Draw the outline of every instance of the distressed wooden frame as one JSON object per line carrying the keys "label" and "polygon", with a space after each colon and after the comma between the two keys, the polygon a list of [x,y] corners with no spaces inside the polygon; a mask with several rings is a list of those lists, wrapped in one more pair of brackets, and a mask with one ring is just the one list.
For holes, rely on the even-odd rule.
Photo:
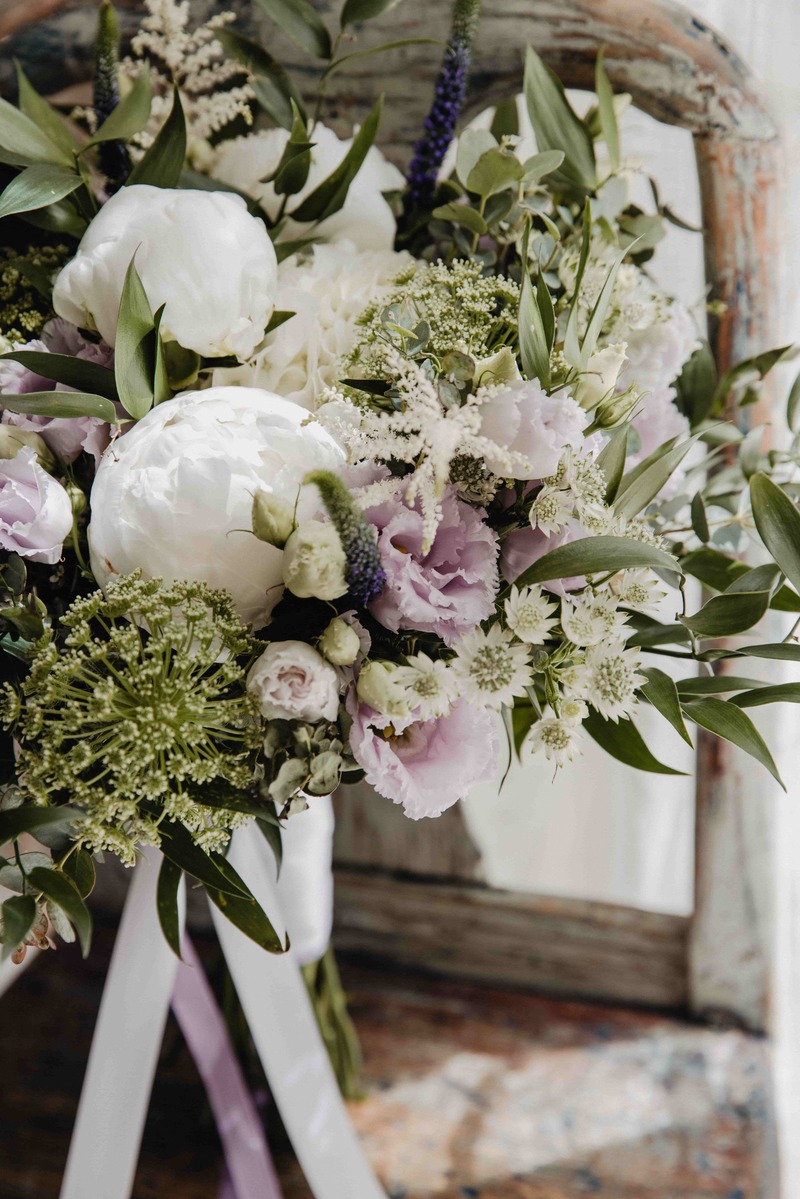
{"label": "distressed wooden frame", "polygon": [[[754,1029],[769,1027],[775,854],[771,789],[757,765],[723,744],[701,734],[698,752],[695,912],[690,920],[607,905],[493,890],[481,880],[480,857],[457,807],[436,821],[409,823],[397,809],[362,786],[337,796],[337,943],[344,948],[438,971],[594,998],[691,1009],[697,1016],[729,1016]],[[778,250],[777,133],[759,88],[741,61],[713,30],[672,0],[485,0],[472,85],[471,112],[521,90],[523,49],[530,41],[567,86],[592,88],[596,53],[602,46],[614,88],[630,92],[637,106],[660,121],[689,129],[694,137],[705,229],[706,276],[713,294],[727,306],[710,334],[720,368],[770,346],[776,300],[772,274]],[[377,92],[387,94],[381,137],[385,151],[403,165],[426,115],[441,46],[413,46],[386,56],[362,59],[330,80],[329,109],[347,128],[364,117]],[[445,40],[449,23],[450,0],[405,0],[401,6],[364,28],[360,46],[423,34]],[[0,20],[0,37],[52,12],[53,33],[76,49],[72,19],[77,8],[87,17],[77,41],[91,37],[96,6],[84,0],[20,0]],[[258,16],[249,0],[226,0],[289,63],[302,74],[310,63]],[[72,53],[60,86],[85,78],[85,53]],[[313,0],[334,28],[340,0]],[[137,0],[119,0],[125,8],[135,8]]]}

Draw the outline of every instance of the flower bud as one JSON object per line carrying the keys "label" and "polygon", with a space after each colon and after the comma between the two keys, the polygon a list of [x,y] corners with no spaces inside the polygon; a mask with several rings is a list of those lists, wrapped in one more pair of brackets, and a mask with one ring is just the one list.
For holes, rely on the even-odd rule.
{"label": "flower bud", "polygon": [[614,387],[626,360],[627,343],[617,343],[596,351],[589,359],[586,369],[580,376],[574,388],[574,397],[586,411],[596,408]]}
{"label": "flower bud", "polygon": [[594,412],[594,423],[596,427],[610,429],[620,425],[629,417],[640,401],[640,395],[636,392],[629,391],[621,395],[612,395],[600,403]]}
{"label": "flower bud", "polygon": [[73,515],[76,518],[80,517],[86,510],[88,501],[84,492],[78,485],[72,482],[66,482],[64,485],[71,503]]}
{"label": "flower bud", "polygon": [[319,650],[330,663],[339,666],[348,666],[353,664],[357,658],[361,645],[357,632],[341,617],[334,617],[324,631],[319,642]]}
{"label": "flower bud", "polygon": [[56,460],[40,435],[34,432],[24,430],[8,424],[0,424],[0,459],[8,460],[14,458],[23,447],[29,447],[35,451],[38,461],[42,468],[50,472],[55,468]]}
{"label": "flower bud", "polygon": [[283,559],[283,576],[285,585],[299,598],[316,598],[328,601],[341,597],[348,591],[345,577],[346,559],[339,535],[334,525],[311,519],[295,529],[286,542]]}
{"label": "flower bud", "polygon": [[370,661],[364,666],[359,675],[357,683],[357,693],[359,700],[383,716],[404,718],[410,715],[411,709],[401,667],[393,663],[382,661]]}
{"label": "flower bud", "polygon": [[522,377],[518,368],[515,356],[510,347],[504,346],[492,356],[476,361],[473,381],[476,387],[485,384],[509,382],[513,380],[518,380]]}
{"label": "flower bud", "polygon": [[276,494],[261,490],[254,496],[252,508],[252,526],[254,535],[260,540],[282,549],[294,529],[294,509],[286,499]]}

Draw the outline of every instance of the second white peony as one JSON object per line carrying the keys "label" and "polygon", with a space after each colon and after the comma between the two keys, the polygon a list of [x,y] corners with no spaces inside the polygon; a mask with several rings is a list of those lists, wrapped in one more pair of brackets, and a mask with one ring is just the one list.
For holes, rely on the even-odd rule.
{"label": "second white peony", "polygon": [[[259,540],[250,532],[254,494],[271,491],[294,506],[304,475],[312,469],[338,469],[345,456],[331,437],[317,424],[304,425],[305,411],[280,397],[257,389],[233,387],[186,393],[155,408],[104,453],[91,493],[93,513],[89,531],[92,570],[100,584],[140,569],[145,578],[198,580],[229,591],[243,620],[263,628],[283,591],[283,552],[275,546]],[[312,519],[320,507],[315,487],[303,488],[297,505],[298,519]]]}
{"label": "second white peony", "polygon": [[95,329],[110,346],[115,344],[118,313],[126,272],[133,256],[152,310],[166,304],[161,326],[162,335],[203,356],[247,358],[261,341],[274,308],[277,289],[277,258],[263,222],[250,214],[242,197],[223,192],[166,189],[142,184],[123,188],[106,202],[83,236],[75,257],[65,266],[54,283],[53,302],[56,312],[77,326]]}

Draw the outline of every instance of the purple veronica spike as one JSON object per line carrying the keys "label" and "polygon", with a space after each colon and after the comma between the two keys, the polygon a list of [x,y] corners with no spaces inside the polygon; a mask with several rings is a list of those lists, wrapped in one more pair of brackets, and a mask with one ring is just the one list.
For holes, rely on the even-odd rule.
{"label": "purple veronica spike", "polygon": [[316,484],[331,521],[339,535],[346,558],[345,577],[349,595],[357,605],[365,607],[380,595],[386,585],[386,575],[378,548],[376,530],[365,518],[338,477],[329,471],[321,470],[306,475],[304,482]]}

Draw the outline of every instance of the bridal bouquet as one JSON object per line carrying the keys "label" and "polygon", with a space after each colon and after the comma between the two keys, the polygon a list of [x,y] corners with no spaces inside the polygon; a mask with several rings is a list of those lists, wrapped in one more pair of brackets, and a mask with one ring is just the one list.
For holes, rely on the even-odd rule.
{"label": "bridal bouquet", "polygon": [[[229,919],[268,951],[283,943],[225,853],[232,829],[254,820],[278,854],[283,822],[346,782],[362,778],[413,819],[436,816],[501,771],[510,754],[531,755],[530,771],[567,767],[588,736],[631,767],[666,773],[637,730],[636,711],[649,704],[690,744],[692,725],[732,741],[777,777],[776,765],[747,708],[800,696],[800,686],[713,673],[720,657],[800,660],[794,626],[782,642],[750,634],[770,608],[800,618],[800,515],[796,503],[800,387],[789,400],[790,437],[741,431],[763,377],[788,351],[767,352],[719,377],[696,317],[656,286],[647,268],[672,214],[655,199],[649,212],[630,201],[631,165],[621,156],[617,120],[621,104],[598,60],[596,105],[580,117],[534,49],[527,49],[524,110],[512,101],[456,138],[477,14],[476,0],[459,0],[433,106],[405,177],[376,148],[382,103],[345,139],[324,122],[324,81],[347,63],[354,26],[390,7],[388,0],[346,0],[335,39],[308,4],[261,1],[262,10],[322,64],[316,109],[264,48],[234,32],[226,14],[192,30],[185,2],[152,0],[129,57],[118,62],[113,9],[102,0],[93,105],[64,117],[19,73],[19,107],[1,101],[0,498],[3,766],[0,882],[14,893],[1,908],[5,955],[78,937],[88,951],[94,866],[110,853],[133,865],[139,844],[161,847],[158,911],[166,938],[178,949],[177,893],[183,873],[197,881]],[[670,674],[656,665],[666,654],[685,669]],[[703,603],[685,585],[691,577],[708,589]]]}

